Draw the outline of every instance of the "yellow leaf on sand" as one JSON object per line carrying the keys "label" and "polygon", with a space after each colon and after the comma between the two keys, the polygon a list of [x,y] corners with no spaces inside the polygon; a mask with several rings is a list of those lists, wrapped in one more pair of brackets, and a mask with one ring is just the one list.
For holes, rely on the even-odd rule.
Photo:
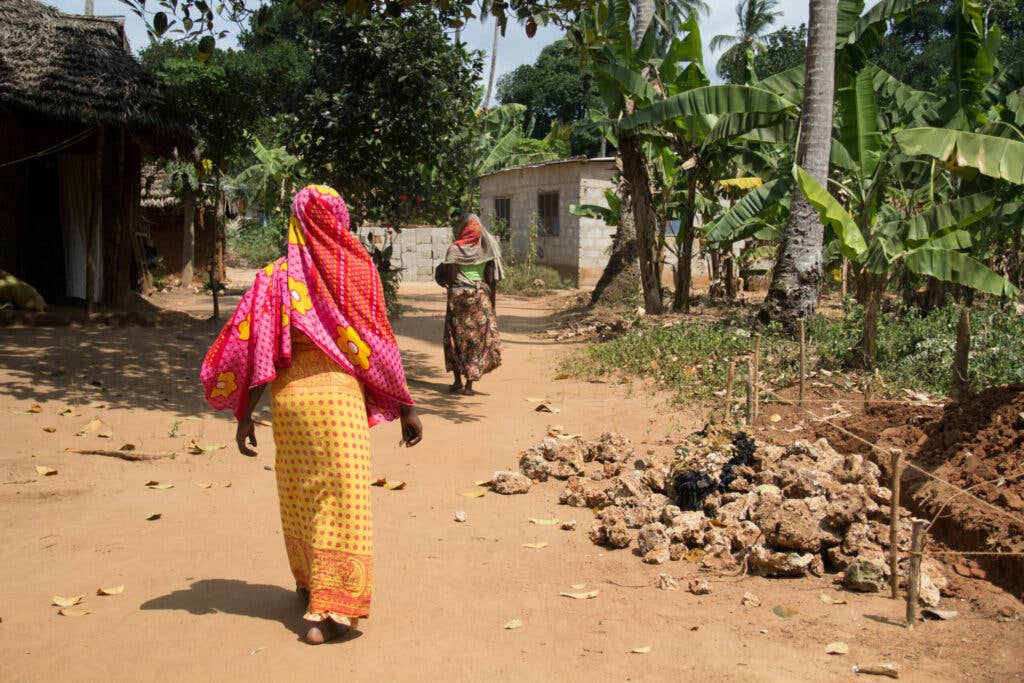
{"label": "yellow leaf on sand", "polygon": [[27,414],[37,414],[42,412],[43,410],[41,406],[37,404],[35,404],[26,411]]}
{"label": "yellow leaf on sand", "polygon": [[519,619],[514,619],[504,624],[503,628],[507,630],[512,630],[520,628],[523,626],[523,622]]}
{"label": "yellow leaf on sand", "polygon": [[536,413],[537,412],[560,413],[560,408],[554,407],[547,403],[540,403],[535,409]]}
{"label": "yellow leaf on sand", "polygon": [[485,495],[486,491],[482,489],[472,490],[473,491],[460,492],[459,495],[469,498],[479,498]]}
{"label": "yellow leaf on sand", "polygon": [[777,414],[772,414],[769,419],[772,423],[777,423],[781,421],[782,419],[781,415]]}
{"label": "yellow leaf on sand", "polygon": [[232,487],[232,483],[230,482],[219,482],[214,484],[216,487],[223,488],[228,488]]}
{"label": "yellow leaf on sand", "polygon": [[382,487],[386,486],[388,482],[386,477],[382,477],[374,481],[370,486]]}
{"label": "yellow leaf on sand", "polygon": [[162,515],[161,513],[149,513],[144,517],[148,521],[155,521],[160,519]]}
{"label": "yellow leaf on sand", "polygon": [[594,590],[593,591],[573,593],[567,592],[561,592],[560,596],[574,599],[579,600],[586,600],[596,598],[598,594],[598,591]]}
{"label": "yellow leaf on sand", "polygon": [[529,402],[536,403],[544,403],[548,402],[548,399],[544,398],[540,398],[528,397],[525,400]]}
{"label": "yellow leaf on sand", "polygon": [[585,583],[580,583],[578,584],[572,584],[571,587],[572,589],[577,591],[581,590],[585,588],[587,584]]}
{"label": "yellow leaf on sand", "polygon": [[37,473],[43,476],[52,476],[58,474],[58,470],[53,468],[42,466],[36,466]]}
{"label": "yellow leaf on sand", "polygon": [[208,489],[212,488],[213,484],[211,483],[199,483],[196,485],[203,489]]}
{"label": "yellow leaf on sand", "polygon": [[407,483],[403,481],[398,482],[390,482],[385,485],[385,489],[394,491],[399,490],[403,490],[407,487]]}
{"label": "yellow leaf on sand", "polygon": [[846,643],[837,641],[827,645],[825,650],[827,654],[834,655],[844,655],[849,653],[849,647]]}
{"label": "yellow leaf on sand", "polygon": [[553,526],[558,524],[559,520],[557,519],[550,519],[530,518],[529,521],[532,524],[543,526]]}
{"label": "yellow leaf on sand", "polygon": [[85,598],[84,594],[70,597],[65,597],[57,595],[54,595],[52,599],[52,604],[61,607],[72,607],[80,603]]}
{"label": "yellow leaf on sand", "polygon": [[147,488],[159,490],[164,490],[169,489],[174,487],[174,484],[170,483],[161,483],[157,481],[150,481],[145,484]]}
{"label": "yellow leaf on sand", "polygon": [[652,649],[651,646],[646,646],[642,647],[634,648],[628,652],[631,654],[645,654],[650,653]]}
{"label": "yellow leaf on sand", "polygon": [[127,443],[122,446],[119,450],[123,452],[133,452],[136,448],[135,444]]}
{"label": "yellow leaf on sand", "polygon": [[825,593],[821,593],[819,597],[821,601],[827,604],[838,605],[846,604],[845,598],[839,597],[834,597],[829,595]]}
{"label": "yellow leaf on sand", "polygon": [[520,545],[524,548],[535,549],[542,549],[550,545],[546,542],[538,542],[536,543],[526,543]]}
{"label": "yellow leaf on sand", "polygon": [[60,411],[59,414],[62,416],[73,416],[77,414],[74,408],[69,407]]}
{"label": "yellow leaf on sand", "polygon": [[89,433],[96,433],[110,430],[100,419],[93,419],[80,431],[75,434],[78,436],[83,436]]}
{"label": "yellow leaf on sand", "polygon": [[112,596],[120,594],[124,591],[125,586],[119,585],[120,586],[108,587],[102,587],[97,589],[96,593],[100,596]]}
{"label": "yellow leaf on sand", "polygon": [[81,609],[74,609],[62,608],[58,613],[63,616],[74,617],[78,617],[87,615],[91,613],[89,610]]}
{"label": "yellow leaf on sand", "polygon": [[695,564],[701,562],[706,552],[701,548],[696,548],[692,548],[686,553],[685,558],[687,561]]}
{"label": "yellow leaf on sand", "polygon": [[493,480],[478,480],[474,482],[474,486],[488,487],[493,484]]}
{"label": "yellow leaf on sand", "polygon": [[109,428],[99,433],[98,434],[97,436],[101,438],[112,438],[113,436],[113,431]]}
{"label": "yellow leaf on sand", "polygon": [[48,426],[43,428],[44,431],[48,433],[54,433],[56,432],[56,428],[52,426]]}

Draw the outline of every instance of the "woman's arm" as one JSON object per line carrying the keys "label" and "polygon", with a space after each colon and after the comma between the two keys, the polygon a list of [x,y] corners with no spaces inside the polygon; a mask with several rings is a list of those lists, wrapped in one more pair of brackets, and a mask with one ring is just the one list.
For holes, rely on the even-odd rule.
{"label": "woman's arm", "polygon": [[264,393],[266,388],[266,384],[251,387],[248,394],[248,405],[246,413],[243,418],[238,421],[236,432],[236,443],[240,453],[249,457],[254,457],[258,454],[254,449],[245,444],[247,440],[253,447],[257,446],[255,431],[255,426],[252,416],[253,411]]}
{"label": "woman's arm", "polygon": [[404,404],[400,406],[400,419],[402,430],[403,439],[402,443],[408,447],[416,446],[422,439],[422,424],[417,414],[414,406]]}
{"label": "woman's arm", "polygon": [[490,297],[492,305],[492,309],[496,314],[496,297],[497,281],[495,272],[496,272],[494,261],[490,261],[485,265],[484,279],[490,290]]}

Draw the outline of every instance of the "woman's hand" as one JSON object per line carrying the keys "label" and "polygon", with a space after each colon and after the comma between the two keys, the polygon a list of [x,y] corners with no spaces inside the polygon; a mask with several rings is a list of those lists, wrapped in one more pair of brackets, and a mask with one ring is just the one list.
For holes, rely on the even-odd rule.
{"label": "woman's hand", "polygon": [[413,406],[406,406],[404,404],[401,408],[401,415],[400,419],[403,439],[402,443],[408,447],[414,446],[421,442],[423,429],[422,424]]}
{"label": "woman's hand", "polygon": [[253,447],[257,446],[257,442],[255,432],[255,425],[251,414],[238,421],[236,433],[236,443],[240,453],[249,457],[255,457],[257,452],[245,444],[247,440]]}

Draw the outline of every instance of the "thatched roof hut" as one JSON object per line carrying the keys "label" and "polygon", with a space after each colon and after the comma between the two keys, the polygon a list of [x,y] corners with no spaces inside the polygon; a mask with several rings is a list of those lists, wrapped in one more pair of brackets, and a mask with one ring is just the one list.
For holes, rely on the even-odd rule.
{"label": "thatched roof hut", "polygon": [[122,20],[118,18],[68,15],[34,0],[4,0],[0,5],[0,107],[34,113],[55,120],[91,126],[124,127],[149,137],[189,139],[187,131],[167,120],[161,113],[162,94],[157,79],[131,55]]}
{"label": "thatched roof hut", "polygon": [[143,231],[138,217],[142,157],[167,155],[192,143],[189,131],[163,115],[160,82],[131,55],[121,19],[66,14],[34,0],[0,0],[0,267],[35,285],[49,302],[89,300],[121,306],[129,304],[131,290],[148,275]]}

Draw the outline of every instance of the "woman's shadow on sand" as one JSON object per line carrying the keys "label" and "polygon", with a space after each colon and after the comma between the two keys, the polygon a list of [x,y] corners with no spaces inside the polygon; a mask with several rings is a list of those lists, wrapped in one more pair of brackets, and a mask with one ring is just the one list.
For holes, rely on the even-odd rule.
{"label": "woman's shadow on sand", "polygon": [[[302,619],[303,605],[296,593],[279,586],[260,584],[251,584],[240,580],[218,579],[194,581],[189,588],[174,591],[170,594],[151,599],[141,605],[141,610],[183,610],[195,615],[207,615],[224,613],[279,622],[303,641],[310,624]],[[355,639],[362,635],[360,631],[349,632],[331,642],[343,642]]]}

